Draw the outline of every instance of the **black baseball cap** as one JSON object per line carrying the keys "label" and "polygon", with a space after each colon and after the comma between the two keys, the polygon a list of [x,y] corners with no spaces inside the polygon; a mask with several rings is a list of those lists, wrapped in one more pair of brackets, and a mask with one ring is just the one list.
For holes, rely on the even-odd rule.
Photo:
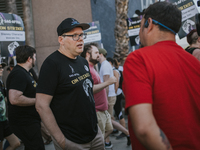
{"label": "black baseball cap", "polygon": [[68,18],[64,20],[63,20],[57,28],[58,37],[59,36],[60,36],[64,33],[68,32],[74,28],[76,27],[80,27],[84,30],[88,29],[90,26],[89,24],[85,23],[79,23],[76,19],[72,18]]}
{"label": "black baseball cap", "polygon": [[0,64],[2,67],[3,69],[6,65],[7,67],[6,58],[4,57],[0,57]]}
{"label": "black baseball cap", "polygon": [[0,64],[2,67],[3,68],[8,65],[4,62],[1,62]]}

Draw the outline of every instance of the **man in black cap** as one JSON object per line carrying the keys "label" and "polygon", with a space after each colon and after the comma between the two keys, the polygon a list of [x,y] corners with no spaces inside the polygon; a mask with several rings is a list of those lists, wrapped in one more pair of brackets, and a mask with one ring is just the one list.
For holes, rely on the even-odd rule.
{"label": "man in black cap", "polygon": [[104,149],[104,143],[102,134],[100,130],[97,125],[97,120],[93,95],[93,81],[90,72],[87,60],[79,56],[83,52],[84,43],[83,39],[86,39],[86,34],[82,31],[90,28],[89,24],[83,23],[81,24],[76,20],[72,18],[68,18],[61,22],[57,29],[58,39],[60,45],[59,49],[46,58],[41,68],[40,73],[39,80],[37,88],[36,101],[36,108],[40,115],[43,122],[49,131],[53,138],[54,143],[56,150],[67,149],[74,150],[91,149],[100,150]]}

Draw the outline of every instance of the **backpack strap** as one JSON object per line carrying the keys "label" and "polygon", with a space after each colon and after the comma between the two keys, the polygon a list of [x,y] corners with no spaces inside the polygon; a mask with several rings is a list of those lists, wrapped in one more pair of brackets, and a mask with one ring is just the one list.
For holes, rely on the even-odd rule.
{"label": "backpack strap", "polygon": [[193,47],[189,48],[188,46],[185,50],[191,54],[192,54],[195,49],[199,49],[200,48]]}

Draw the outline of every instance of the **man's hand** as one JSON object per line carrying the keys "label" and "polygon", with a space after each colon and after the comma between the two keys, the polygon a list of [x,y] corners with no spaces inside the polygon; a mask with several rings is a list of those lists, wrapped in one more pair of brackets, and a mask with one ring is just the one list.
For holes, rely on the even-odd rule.
{"label": "man's hand", "polygon": [[58,143],[63,150],[64,150],[68,147],[65,146],[67,145],[66,142],[65,138],[63,139],[62,140],[60,143]]}
{"label": "man's hand", "polygon": [[105,82],[108,82],[108,86],[109,85],[113,84],[117,82],[117,80],[115,76],[111,77]]}

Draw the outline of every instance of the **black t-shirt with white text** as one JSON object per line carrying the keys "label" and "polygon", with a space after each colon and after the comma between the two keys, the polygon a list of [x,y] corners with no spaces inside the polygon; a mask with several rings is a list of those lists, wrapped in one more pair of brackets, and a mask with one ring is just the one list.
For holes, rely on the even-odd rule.
{"label": "black t-shirt with white text", "polygon": [[55,117],[57,123],[62,132],[66,138],[76,143],[82,144],[87,143],[93,140],[96,135],[98,130],[97,125],[97,120],[95,108],[95,104],[93,96],[93,81],[90,72],[87,60],[79,56],[75,59],[71,59],[62,54],[58,51],[56,51],[46,58],[42,66],[40,72],[38,84],[37,89],[37,93],[41,93],[53,96],[50,106]]}
{"label": "black t-shirt with white text", "polygon": [[[9,92],[10,88],[11,89],[17,90],[23,92],[23,95],[29,98],[35,98],[36,92],[36,88],[37,84],[36,82],[27,70],[26,70],[22,67],[18,65],[16,65],[9,75],[6,82],[7,92]],[[10,102],[9,98],[9,94],[7,93],[8,103],[8,113],[9,123],[12,125],[24,126],[29,125],[36,122],[40,122],[40,118],[35,108],[35,105],[29,106],[22,106],[12,105]]]}

